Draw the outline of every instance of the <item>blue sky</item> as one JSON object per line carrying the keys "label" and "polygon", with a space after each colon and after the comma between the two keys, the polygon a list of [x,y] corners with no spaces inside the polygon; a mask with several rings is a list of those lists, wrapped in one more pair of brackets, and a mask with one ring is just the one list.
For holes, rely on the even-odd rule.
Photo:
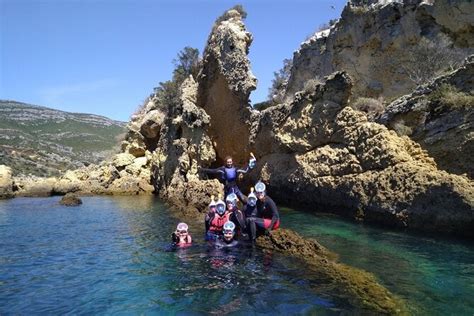
{"label": "blue sky", "polygon": [[249,56],[253,72],[258,79],[257,90],[250,95],[252,103],[265,101],[274,72],[281,68],[283,59],[291,57],[302,41],[322,24],[334,18],[338,18],[345,4],[345,0],[306,0],[284,1],[257,0],[241,1],[217,0],[134,0],[0,0],[0,99],[8,99],[40,105],[73,112],[95,113],[125,122],[159,82],[170,79],[173,68],[172,61],[180,50],[186,46],[198,47],[201,55],[214,20],[225,11],[236,4],[242,4],[248,14],[245,24],[254,37]]}

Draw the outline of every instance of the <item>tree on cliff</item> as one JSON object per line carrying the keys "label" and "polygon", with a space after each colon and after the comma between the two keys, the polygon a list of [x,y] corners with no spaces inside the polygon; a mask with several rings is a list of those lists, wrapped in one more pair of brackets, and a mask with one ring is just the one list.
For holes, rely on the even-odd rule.
{"label": "tree on cliff", "polygon": [[461,50],[453,46],[452,42],[447,35],[439,35],[433,40],[423,37],[420,41],[406,49],[405,57],[401,63],[401,70],[407,75],[408,79],[419,85],[426,83],[435,77],[440,75],[444,72],[453,70],[460,65],[467,54]]}
{"label": "tree on cliff", "polygon": [[192,75],[195,79],[200,69],[200,63],[199,50],[188,46],[187,46],[177,54],[177,58],[172,61],[175,66],[172,79],[164,82],[160,82],[158,87],[154,87],[154,95],[158,100],[159,107],[164,110],[170,107],[176,106],[179,102],[179,90],[181,85],[188,76]]}
{"label": "tree on cliff", "polygon": [[282,103],[283,99],[291,72],[291,70],[293,63],[292,59],[283,59],[283,67],[278,71],[274,73],[274,78],[272,81],[272,85],[269,89],[268,98],[270,100],[275,104]]}

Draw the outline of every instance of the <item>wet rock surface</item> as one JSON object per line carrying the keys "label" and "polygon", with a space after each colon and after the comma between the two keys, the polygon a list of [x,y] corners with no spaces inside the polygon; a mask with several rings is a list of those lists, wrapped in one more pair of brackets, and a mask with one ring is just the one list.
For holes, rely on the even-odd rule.
{"label": "wet rock surface", "polygon": [[67,206],[77,206],[82,204],[82,200],[74,194],[71,193],[67,193],[59,202],[59,204]]}

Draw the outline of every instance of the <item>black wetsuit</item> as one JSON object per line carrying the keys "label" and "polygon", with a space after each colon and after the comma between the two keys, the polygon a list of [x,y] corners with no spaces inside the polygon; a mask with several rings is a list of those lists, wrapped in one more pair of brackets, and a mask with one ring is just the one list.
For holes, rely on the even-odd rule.
{"label": "black wetsuit", "polygon": [[279,213],[275,203],[269,196],[265,196],[265,200],[263,202],[257,199],[256,209],[257,207],[257,213],[256,217],[250,217],[247,222],[250,229],[251,239],[256,239],[257,227],[262,230],[266,230],[270,231],[279,227],[280,221],[279,217]]}
{"label": "black wetsuit", "polygon": [[236,226],[236,231],[238,235],[245,231],[245,219],[243,213],[238,208],[234,208],[231,212],[230,218],[229,218]]}
{"label": "black wetsuit", "polygon": [[221,174],[221,179],[224,183],[224,191],[225,195],[224,199],[231,193],[235,193],[240,201],[244,202],[244,196],[240,190],[237,185],[237,179],[239,174],[246,174],[250,169],[248,165],[245,169],[238,168],[234,166],[231,167],[223,166],[215,169],[201,168],[200,170],[206,173],[213,174]]}

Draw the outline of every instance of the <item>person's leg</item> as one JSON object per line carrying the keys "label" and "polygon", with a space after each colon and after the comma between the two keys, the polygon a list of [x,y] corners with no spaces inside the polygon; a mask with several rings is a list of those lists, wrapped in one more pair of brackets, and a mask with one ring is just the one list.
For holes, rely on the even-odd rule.
{"label": "person's leg", "polygon": [[256,219],[253,217],[249,217],[251,218],[247,218],[247,220],[246,220],[249,233],[250,233],[250,240],[252,240],[252,241],[256,239],[256,226],[254,220]]}

